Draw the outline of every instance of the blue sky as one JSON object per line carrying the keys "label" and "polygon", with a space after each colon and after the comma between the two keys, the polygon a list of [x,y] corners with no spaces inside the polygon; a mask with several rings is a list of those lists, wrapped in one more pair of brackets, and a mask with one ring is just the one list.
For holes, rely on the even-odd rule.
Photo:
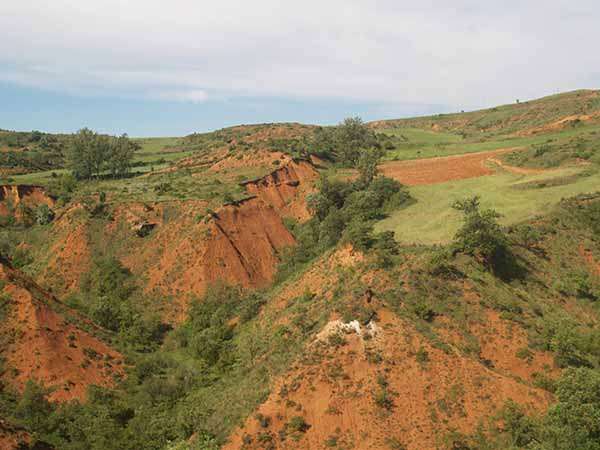
{"label": "blue sky", "polygon": [[432,113],[447,110],[444,105],[402,104],[387,104],[378,102],[348,101],[338,98],[308,99],[277,97],[243,97],[196,102],[174,101],[166,99],[145,99],[103,95],[87,96],[56,92],[8,83],[0,83],[0,128],[15,130],[36,130],[73,133],[84,126],[102,132],[117,134],[127,133],[131,136],[180,136],[195,132],[207,131],[238,124],[277,122],[294,122],[328,124],[335,124],[345,117],[359,116],[366,120]]}
{"label": "blue sky", "polygon": [[73,131],[84,126],[111,133],[126,132],[133,136],[179,135],[241,123],[289,121],[329,124],[357,114],[366,120],[473,109],[580,88],[600,87],[600,59],[596,48],[600,38],[600,3],[596,0],[506,0],[502,2],[423,0],[419,2],[400,0],[306,0],[302,2],[281,0],[219,0],[127,0],[7,0],[0,2],[0,128],[53,131]]}

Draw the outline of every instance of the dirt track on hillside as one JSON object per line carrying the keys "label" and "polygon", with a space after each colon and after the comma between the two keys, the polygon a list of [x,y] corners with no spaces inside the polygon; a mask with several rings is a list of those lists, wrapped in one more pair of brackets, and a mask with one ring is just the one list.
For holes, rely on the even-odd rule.
{"label": "dirt track on hillside", "polygon": [[[479,177],[495,173],[494,169],[485,164],[489,161],[498,161],[495,157],[516,150],[516,147],[491,151],[416,160],[387,162],[380,166],[380,170],[385,176],[393,178],[408,186],[434,184],[455,180]],[[507,166],[503,165],[505,169],[509,170]]]}

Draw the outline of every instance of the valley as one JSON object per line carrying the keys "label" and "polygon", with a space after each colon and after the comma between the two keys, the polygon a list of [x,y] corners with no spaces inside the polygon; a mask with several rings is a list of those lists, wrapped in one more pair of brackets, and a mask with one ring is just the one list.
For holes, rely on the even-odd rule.
{"label": "valley", "polygon": [[[256,449],[595,449],[600,435],[594,420],[600,412],[600,91],[584,90],[471,112],[364,123],[357,117],[329,127],[291,123],[244,125],[179,137],[140,138],[0,132],[0,155],[11,152],[0,164],[0,446],[9,449],[166,449],[171,450]],[[105,162],[86,166],[85,155],[99,142],[114,149]]]}

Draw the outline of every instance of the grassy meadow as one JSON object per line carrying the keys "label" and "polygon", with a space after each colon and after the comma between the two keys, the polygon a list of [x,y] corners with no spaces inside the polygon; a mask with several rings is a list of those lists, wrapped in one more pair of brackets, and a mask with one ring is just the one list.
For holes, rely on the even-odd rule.
{"label": "grassy meadow", "polygon": [[496,174],[477,178],[473,178],[432,185],[415,186],[410,188],[411,195],[417,200],[413,205],[393,213],[375,226],[377,231],[390,230],[396,232],[396,239],[403,243],[433,244],[449,242],[460,225],[460,213],[450,207],[454,201],[479,194],[483,206],[493,208],[504,215],[501,221],[505,225],[513,224],[532,218],[547,211],[561,200],[578,194],[597,191],[600,186],[600,172],[580,167],[566,167],[538,174],[528,175],[515,174],[499,169]]}

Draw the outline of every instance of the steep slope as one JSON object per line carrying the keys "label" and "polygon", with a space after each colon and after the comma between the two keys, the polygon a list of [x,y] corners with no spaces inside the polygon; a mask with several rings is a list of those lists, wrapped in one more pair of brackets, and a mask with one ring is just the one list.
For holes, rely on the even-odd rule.
{"label": "steep slope", "polygon": [[313,188],[313,184],[319,174],[311,162],[304,160],[292,160],[280,168],[258,179],[245,182],[242,184],[250,194],[256,195],[266,203],[274,207],[283,217],[292,217],[301,221],[307,220],[310,216],[306,202],[306,195],[310,193]]}
{"label": "steep slope", "polygon": [[170,320],[183,317],[190,297],[202,295],[208,286],[221,281],[251,287],[264,287],[272,280],[282,251],[287,247],[294,245],[294,239],[282,221],[282,217],[292,217],[302,221],[309,217],[305,196],[312,191],[318,172],[309,161],[290,159],[285,165],[260,178],[243,184],[248,194],[246,199],[226,205],[215,211],[211,210],[208,202],[201,200],[108,204],[105,217],[93,218],[82,204],[73,205],[59,216],[52,225],[49,251],[40,264],[43,268],[39,280],[62,296],[78,291],[82,277],[91,266],[93,254],[114,254],[135,274],[145,280],[145,288],[148,293],[172,297],[173,301],[163,305],[166,317]]}
{"label": "steep slope", "polygon": [[147,290],[168,293],[176,298],[174,310],[167,314],[181,321],[185,316],[186,307],[191,295],[201,296],[209,285],[219,282],[239,284],[246,287],[263,287],[271,281],[277,266],[279,252],[294,244],[294,239],[275,210],[258,198],[251,198],[241,202],[225,206],[213,213],[209,213],[200,224],[182,216],[177,222],[158,228],[151,242],[147,242],[137,255],[125,260],[135,272],[137,266],[145,266],[148,279]]}
{"label": "steep slope", "polygon": [[562,202],[552,213],[509,231],[513,270],[495,275],[486,271],[473,259],[464,255],[445,260],[439,268],[432,250],[405,248],[394,268],[378,269],[371,256],[344,258],[341,249],[325,261],[319,261],[277,292],[278,296],[264,308],[261,320],[295,334],[297,329],[311,330],[310,337],[291,366],[272,381],[270,394],[230,437],[225,449],[299,448],[324,449],[329,448],[394,449],[478,448],[469,437],[488,427],[506,430],[505,407],[515,404],[534,418],[545,413],[556,400],[554,396],[556,382],[568,367],[597,367],[597,355],[598,314],[594,299],[600,298],[600,279],[595,265],[600,250],[596,224],[599,198],[597,193]]}
{"label": "steep slope", "polygon": [[78,289],[81,278],[89,269],[91,264],[90,233],[87,215],[82,204],[73,204],[51,224],[51,238],[49,242],[49,250],[39,257],[44,258],[42,271],[37,279],[42,285],[51,287],[54,292],[61,296],[69,294]]}
{"label": "steep slope", "polygon": [[82,330],[80,326],[86,326],[91,330],[97,329],[84,319],[69,311],[50,294],[21,272],[12,268],[6,260],[0,258],[0,278],[3,308],[6,314],[0,328],[3,344],[1,353],[9,370],[5,372],[3,377],[7,383],[21,390],[28,379],[34,379],[53,389],[50,398],[56,401],[84,398],[87,386],[91,384],[109,386],[114,383],[115,378],[123,375],[123,356],[89,333]]}
{"label": "steep slope", "polygon": [[55,202],[54,198],[47,194],[43,187],[28,185],[0,185],[0,216],[12,216],[19,220],[23,218],[22,207],[30,208],[34,208],[40,205],[44,204],[51,207]]}
{"label": "steep slope", "polygon": [[[364,326],[357,322],[345,324],[339,321],[330,322],[306,350],[304,357],[283,377],[277,381],[269,398],[233,437],[226,449],[249,448],[297,448],[326,449],[336,445],[365,449],[386,448],[395,441],[409,449],[436,449],[445,433],[455,430],[465,433],[473,432],[480,420],[498,411],[509,398],[521,404],[530,412],[544,410],[553,398],[549,393],[521,382],[511,373],[503,374],[463,355],[455,348],[444,350],[433,346],[410,325],[383,308],[377,311],[378,319]],[[306,428],[298,429],[296,417],[302,417]],[[519,366],[526,369],[527,363],[521,360]]]}
{"label": "steep slope", "polygon": [[250,287],[263,287],[271,281],[276,269],[280,252],[294,244],[294,239],[285,226],[277,210],[257,197],[250,197],[245,200],[227,205],[215,211],[210,210],[204,201],[137,203],[110,205],[110,218],[91,218],[83,208],[72,208],[56,220],[52,227],[48,253],[41,254],[38,262],[43,268],[39,280],[61,296],[77,292],[81,285],[82,278],[91,266],[94,255],[113,254],[140,279],[147,293],[162,298],[166,296],[173,300],[157,306],[170,321],[184,317],[187,304],[191,298],[201,296],[209,285],[222,281]]}

